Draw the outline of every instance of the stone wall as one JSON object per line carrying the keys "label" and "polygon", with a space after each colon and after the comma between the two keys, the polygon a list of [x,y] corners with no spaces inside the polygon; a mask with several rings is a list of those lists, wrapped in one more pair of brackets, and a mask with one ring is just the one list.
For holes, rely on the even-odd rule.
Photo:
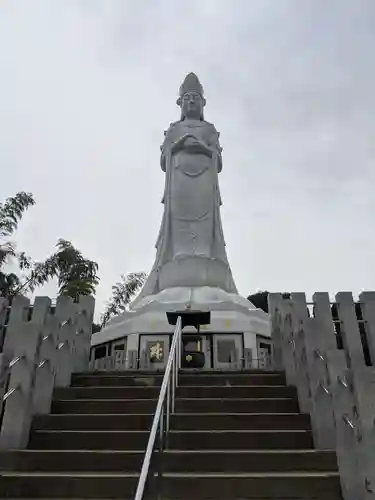
{"label": "stone wall", "polygon": [[32,416],[49,412],[54,388],[68,386],[73,372],[88,370],[90,346],[94,308],[94,297],[82,297],[77,304],[67,297],[59,297],[54,307],[48,297],[37,297],[31,306],[29,299],[18,297],[13,300],[11,309],[4,299],[0,299],[0,320],[1,342],[0,365],[0,397],[1,411],[0,448],[5,449],[26,447],[28,440]]}
{"label": "stone wall", "polygon": [[336,296],[334,305],[330,303],[328,293],[314,293],[312,304],[307,304],[305,294],[296,292],[288,299],[283,299],[281,294],[270,294],[269,303],[272,325],[273,351],[275,368],[285,370],[288,384],[296,386],[301,410],[310,413],[316,448],[336,450],[344,500],[374,500],[375,496],[375,292],[363,292],[359,298],[359,303],[355,305],[351,292],[340,292]]}

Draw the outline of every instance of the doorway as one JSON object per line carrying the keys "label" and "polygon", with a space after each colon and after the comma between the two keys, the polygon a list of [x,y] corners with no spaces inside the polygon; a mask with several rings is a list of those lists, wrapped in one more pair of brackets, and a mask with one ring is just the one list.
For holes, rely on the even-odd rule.
{"label": "doorway", "polygon": [[243,334],[212,334],[212,340],[213,368],[217,370],[238,370],[242,369],[243,363],[243,353],[244,349],[243,344]]}

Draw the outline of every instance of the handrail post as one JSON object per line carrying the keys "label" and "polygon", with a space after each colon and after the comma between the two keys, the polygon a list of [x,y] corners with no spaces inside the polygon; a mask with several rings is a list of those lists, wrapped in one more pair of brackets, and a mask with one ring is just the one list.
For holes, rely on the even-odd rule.
{"label": "handrail post", "polygon": [[176,353],[179,348],[179,343],[181,338],[182,324],[181,317],[178,317],[167,362],[153,421],[139,479],[135,496],[135,500],[142,500],[144,493],[147,479],[149,475],[151,458],[153,453],[157,436],[159,437],[158,456],[158,479],[161,480],[163,469],[162,455],[166,439],[170,424],[170,413],[174,403],[175,392],[173,392],[175,387],[174,382],[177,386],[178,371],[173,375],[176,366],[175,359]]}
{"label": "handrail post", "polygon": [[171,395],[170,396],[171,388],[171,380],[169,379],[167,387],[167,391],[166,410],[166,427],[165,425],[166,432],[168,432],[170,427],[170,419]]}
{"label": "handrail post", "polygon": [[174,356],[172,372],[172,407],[171,411],[173,415],[175,412],[175,398],[176,384],[177,378],[176,367],[177,365],[176,360],[176,356]]}

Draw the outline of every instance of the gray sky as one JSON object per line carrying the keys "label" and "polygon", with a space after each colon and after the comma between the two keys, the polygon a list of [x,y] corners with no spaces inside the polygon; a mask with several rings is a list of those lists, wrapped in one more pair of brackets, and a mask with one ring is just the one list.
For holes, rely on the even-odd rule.
{"label": "gray sky", "polygon": [[[355,291],[375,288],[375,240],[373,216],[375,209],[375,74],[373,61],[375,50],[375,1],[369,0],[202,0],[183,2],[173,0],[2,0],[0,8],[0,200],[21,190],[32,191],[38,204],[23,219],[17,235],[18,246],[39,260],[47,257],[59,237],[69,239],[100,266],[101,284],[97,294],[98,314],[121,273],[150,270],[155,254],[154,246],[161,218],[164,177],[158,162],[164,129],[180,115],[175,103],[179,86],[186,73],[194,70],[200,78],[207,96],[206,119],[214,123],[221,133],[224,167],[220,179],[223,202],[222,215],[229,259],[240,293],[246,295],[260,288],[275,291]],[[42,291],[56,295],[53,284]]]}

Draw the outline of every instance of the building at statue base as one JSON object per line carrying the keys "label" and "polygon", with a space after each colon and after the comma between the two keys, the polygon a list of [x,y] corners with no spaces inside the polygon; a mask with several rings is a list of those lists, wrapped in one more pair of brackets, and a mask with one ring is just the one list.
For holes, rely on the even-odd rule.
{"label": "building at statue base", "polygon": [[[199,342],[199,350],[205,354],[205,363],[202,370],[240,370],[246,368],[267,368],[271,351],[269,315],[254,307],[247,299],[235,294],[229,294],[219,289],[182,287],[166,290],[155,296],[147,297],[133,309],[111,320],[103,330],[93,335],[92,344],[91,365],[93,369],[115,370],[130,369],[148,369],[163,370],[167,359],[174,327],[168,324],[167,311],[200,310],[212,312],[210,325],[202,325],[198,342],[196,338],[186,348],[196,349]],[[189,327],[183,331],[195,332],[195,328]]]}
{"label": "building at statue base", "polygon": [[218,179],[223,166],[219,134],[213,124],[205,121],[203,115],[205,101],[201,84],[195,74],[191,73],[183,81],[177,103],[181,108],[181,119],[171,124],[166,132],[161,151],[160,167],[165,174],[165,188],[162,200],[164,211],[156,247],[155,263],[141,292],[128,311],[110,321],[104,329],[92,336],[92,354],[91,365],[93,369],[164,369],[174,327],[168,324],[167,312],[184,311],[196,311],[211,312],[210,325],[202,325],[200,333],[186,327],[182,338],[183,350],[183,367],[207,370],[266,368],[271,348],[269,319],[267,314],[254,308],[250,302],[238,294],[227,257],[220,212],[222,203]]}

